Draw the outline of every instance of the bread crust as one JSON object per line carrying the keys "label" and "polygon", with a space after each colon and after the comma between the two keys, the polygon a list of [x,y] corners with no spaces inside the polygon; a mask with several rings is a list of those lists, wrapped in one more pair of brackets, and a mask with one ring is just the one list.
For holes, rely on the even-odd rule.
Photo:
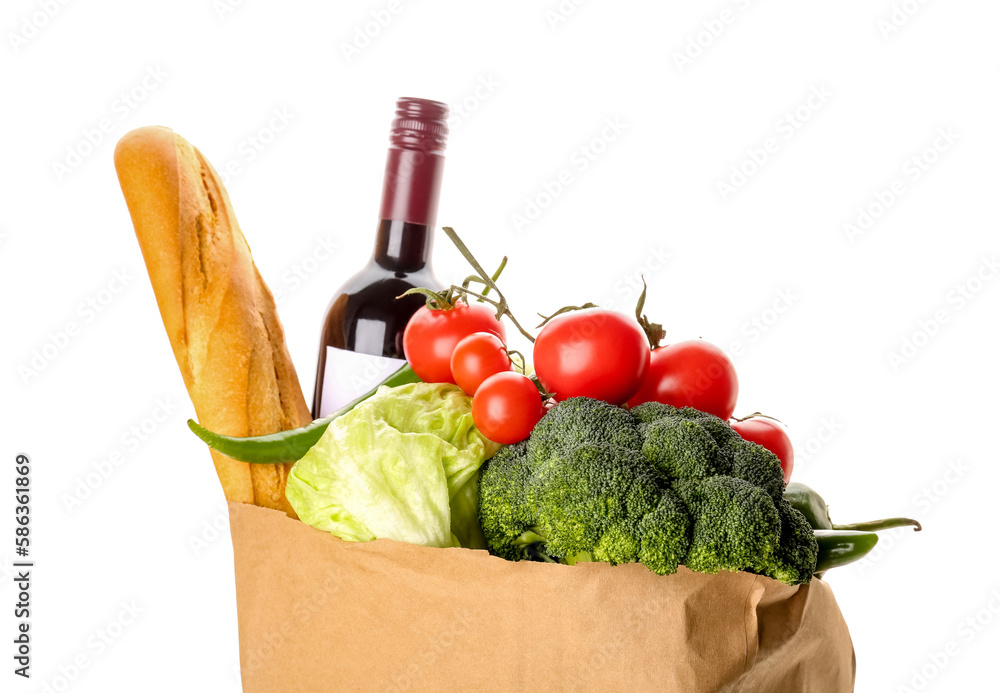
{"label": "bread crust", "polygon": [[[170,343],[200,424],[211,430],[233,436],[262,435],[303,425],[312,420],[286,345],[272,294],[258,272],[226,192],[214,168],[193,145],[166,127],[144,127],[126,134],[115,148],[114,163]],[[264,465],[239,462],[212,451],[212,457],[227,499],[281,510],[295,516],[283,493],[291,464]]]}

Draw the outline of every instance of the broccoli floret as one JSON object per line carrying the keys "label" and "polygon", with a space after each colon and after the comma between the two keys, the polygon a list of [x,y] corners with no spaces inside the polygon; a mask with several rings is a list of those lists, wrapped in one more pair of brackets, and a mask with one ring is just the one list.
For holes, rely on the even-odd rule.
{"label": "broccoli floret", "polygon": [[570,447],[586,443],[611,444],[628,449],[639,450],[643,444],[636,420],[628,411],[599,400],[583,397],[574,397],[561,402],[546,413],[533,430],[528,442],[528,452],[534,462],[547,459],[561,447]]}
{"label": "broccoli floret", "polygon": [[[661,494],[656,478],[638,453],[608,444],[583,444],[573,447],[564,447],[537,466],[527,488],[527,501],[536,518],[534,532],[545,539],[546,551],[553,557],[575,559],[580,554],[593,554],[600,543],[598,554],[633,560],[637,549],[628,548],[614,528],[622,522],[631,527],[631,534],[636,535],[639,521],[656,507]],[[637,538],[628,545],[637,544]]]}
{"label": "broccoli floret", "polygon": [[719,447],[720,451],[727,461],[731,460],[735,447],[744,440],[730,425],[717,416],[688,407],[677,410],[678,417],[696,422],[709,434]]}
{"label": "broccoli floret", "polygon": [[518,544],[518,538],[534,524],[534,516],[527,504],[527,486],[532,472],[527,460],[526,444],[522,442],[501,448],[481,469],[479,488],[479,517],[485,538],[492,552],[509,560],[519,560],[523,555],[523,547]]}
{"label": "broccoli floret", "polygon": [[652,401],[643,403],[628,410],[636,419],[641,424],[648,424],[660,419],[677,416],[678,409],[670,405]]}
{"label": "broccoli floret", "polygon": [[690,543],[691,533],[691,518],[687,509],[677,495],[667,488],[662,494],[659,504],[655,510],[644,517],[638,526],[641,543],[638,559],[652,571],[662,575],[676,572],[678,566],[686,557]]}
{"label": "broccoli floret", "polygon": [[715,476],[705,479],[687,479],[675,481],[673,487],[688,509],[693,520],[692,541],[683,564],[693,570],[705,573],[715,573],[722,571],[752,570],[763,573],[778,548],[780,537],[780,520],[773,501],[763,490],[739,479],[726,476]]}
{"label": "broccoli floret", "polygon": [[646,425],[644,429],[645,438],[642,448],[642,455],[667,476],[673,478],[702,478],[720,473],[723,460],[718,446],[710,435],[698,422],[674,417],[660,419]]}
{"label": "broccoli floret", "polygon": [[729,472],[731,476],[741,479],[766,491],[776,502],[782,498],[784,487],[783,473],[779,458],[773,453],[760,445],[741,439],[734,447],[732,466]]}
{"label": "broccoli floret", "polygon": [[817,563],[818,546],[814,531],[803,514],[782,497],[775,503],[781,524],[780,543],[773,560],[763,571],[768,576],[791,585],[803,584],[810,581]]}
{"label": "broccoli floret", "polygon": [[634,521],[628,520],[614,523],[603,533],[591,553],[593,560],[615,564],[635,562],[640,554],[640,537],[635,528]]}

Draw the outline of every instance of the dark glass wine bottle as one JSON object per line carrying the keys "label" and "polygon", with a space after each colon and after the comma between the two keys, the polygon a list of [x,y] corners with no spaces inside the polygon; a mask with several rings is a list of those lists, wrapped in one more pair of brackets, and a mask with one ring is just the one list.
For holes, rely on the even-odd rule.
{"label": "dark glass wine bottle", "polygon": [[374,253],[366,266],[339,289],[328,307],[322,330],[312,413],[315,418],[324,417],[368,391],[403,364],[402,334],[410,317],[426,300],[419,295],[396,298],[412,287],[442,287],[431,270],[431,252],[442,177],[447,133],[448,106],[439,102],[414,98],[402,98],[397,101],[395,118],[392,123]]}

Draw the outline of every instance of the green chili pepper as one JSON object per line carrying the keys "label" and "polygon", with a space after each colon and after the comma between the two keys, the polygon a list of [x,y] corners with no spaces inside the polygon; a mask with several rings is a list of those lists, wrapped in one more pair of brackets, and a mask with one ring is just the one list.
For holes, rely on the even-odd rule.
{"label": "green chili pepper", "polygon": [[818,529],[814,531],[819,548],[816,568],[813,575],[820,576],[825,570],[849,564],[862,558],[874,548],[878,540],[878,536],[875,532],[840,530],[826,530]]}
{"label": "green chili pepper", "polygon": [[270,464],[295,461],[301,458],[321,437],[331,421],[346,413],[365,400],[371,397],[381,386],[393,387],[421,381],[409,365],[405,364],[374,388],[325,418],[315,420],[303,427],[255,437],[234,437],[219,434],[209,431],[192,420],[188,420],[188,426],[198,437],[213,449],[236,460],[252,463]]}
{"label": "green chili pepper", "polygon": [[801,512],[814,529],[833,530],[833,525],[830,519],[827,505],[820,495],[811,488],[798,482],[791,482],[785,487],[784,497],[793,507]]}
{"label": "green chili pepper", "polygon": [[802,513],[813,528],[817,530],[833,530],[878,531],[898,527],[913,526],[915,531],[919,531],[923,528],[917,520],[899,517],[851,524],[834,524],[830,517],[828,507],[823,498],[816,491],[804,484],[797,482],[792,482],[787,485],[784,495],[791,505]]}

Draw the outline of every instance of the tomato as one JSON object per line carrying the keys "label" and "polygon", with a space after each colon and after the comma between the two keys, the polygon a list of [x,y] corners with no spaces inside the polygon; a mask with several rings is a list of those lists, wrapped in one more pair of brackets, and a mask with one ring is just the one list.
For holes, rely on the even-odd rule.
{"label": "tomato", "polygon": [[481,384],[473,397],[472,408],[473,421],[481,433],[489,439],[499,444],[514,444],[527,438],[544,413],[541,395],[534,383],[525,375],[511,370],[492,375]]}
{"label": "tomato", "polygon": [[456,346],[451,359],[451,370],[454,382],[460,386],[467,395],[474,395],[481,383],[491,375],[514,369],[503,342],[495,334],[488,332],[478,332],[463,338]]}
{"label": "tomato", "polygon": [[650,353],[647,338],[635,319],[610,310],[589,309],[570,312],[556,317],[543,327],[534,344],[533,355],[535,371],[544,388],[562,400],[578,396],[584,396],[603,400],[616,405],[626,402],[640,387],[649,367]]}
{"label": "tomato", "polygon": [[403,334],[403,346],[405,357],[414,371],[423,381],[431,383],[455,383],[451,369],[451,359],[456,346],[464,337],[477,332],[491,332],[505,342],[506,336],[504,326],[496,317],[495,310],[484,304],[468,305],[458,300],[454,308],[448,309],[432,310],[424,306],[417,310],[408,322]]}
{"label": "tomato", "polygon": [[720,348],[702,340],[689,340],[656,349],[652,352],[649,372],[641,387],[629,401],[629,407],[648,401],[656,401],[679,407],[689,406],[727,420],[731,417],[735,408],[738,392],[738,381],[735,369],[729,358]]}
{"label": "tomato", "polygon": [[732,424],[733,428],[746,440],[759,444],[772,452],[780,459],[786,486],[791,476],[794,464],[794,452],[792,443],[784,427],[778,422],[772,419],[761,417],[753,417]]}

